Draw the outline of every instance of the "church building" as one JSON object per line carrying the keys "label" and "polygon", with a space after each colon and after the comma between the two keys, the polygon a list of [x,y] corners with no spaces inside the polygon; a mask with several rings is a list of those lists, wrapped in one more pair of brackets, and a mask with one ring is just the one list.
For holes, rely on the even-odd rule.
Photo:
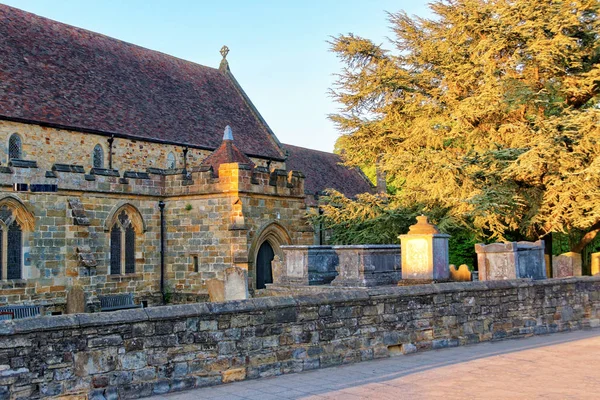
{"label": "church building", "polygon": [[[314,193],[343,182],[339,190],[352,195],[372,189],[363,175],[340,166],[335,155],[281,144],[231,73],[227,60],[228,47],[221,48],[222,60],[219,68],[207,67],[28,13],[0,4],[0,304],[40,304],[49,312],[64,312],[67,291],[74,285],[83,287],[90,308],[99,294],[134,293],[137,303],[158,304],[166,294],[173,302],[204,301],[207,297],[206,281],[222,277],[225,268],[234,265],[248,270],[250,291],[264,288],[271,278],[270,262],[283,245],[309,245],[315,242],[314,230],[307,215],[314,203]],[[311,169],[311,187],[306,191],[305,174],[294,165]]]}

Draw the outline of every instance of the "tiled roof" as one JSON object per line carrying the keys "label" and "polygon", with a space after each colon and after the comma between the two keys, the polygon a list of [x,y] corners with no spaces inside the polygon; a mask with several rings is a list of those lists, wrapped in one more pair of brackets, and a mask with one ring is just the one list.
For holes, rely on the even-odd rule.
{"label": "tiled roof", "polygon": [[[245,164],[253,168],[254,164],[244,153],[240,151],[234,143],[233,139],[227,139],[227,133],[226,133],[221,145],[202,162],[202,166],[211,166],[213,170],[213,175],[218,176],[219,165],[226,163],[238,163]],[[231,135],[231,130],[229,134]]]}
{"label": "tiled roof", "polygon": [[240,150],[249,155],[282,160],[283,154],[274,137],[253,111],[247,99],[228,72],[203,66],[82,29],[57,22],[0,4],[0,118],[34,122],[87,131],[120,135],[214,149],[220,145],[223,128],[229,124],[236,133]]}
{"label": "tiled roof", "polygon": [[302,172],[305,176],[305,192],[313,194],[329,188],[335,189],[348,197],[354,197],[358,194],[368,192],[373,192],[372,186],[366,177],[357,168],[349,168],[341,164],[342,162],[341,158],[335,154],[299,147],[287,144],[282,144],[289,154],[286,164],[288,170],[297,170]]}

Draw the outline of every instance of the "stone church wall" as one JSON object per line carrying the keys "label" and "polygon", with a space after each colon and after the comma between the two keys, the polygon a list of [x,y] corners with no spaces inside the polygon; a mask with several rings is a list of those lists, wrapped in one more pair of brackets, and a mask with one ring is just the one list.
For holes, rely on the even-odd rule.
{"label": "stone church wall", "polygon": [[502,281],[474,282],[336,291],[305,296],[265,298],[219,303],[203,303],[91,314],[80,314],[0,322],[0,394],[8,398],[35,398],[66,395],[89,395],[90,399],[115,398],[135,398],[247,379],[291,373],[396,355],[488,341],[596,327],[600,326],[600,276],[536,281]]}
{"label": "stone church wall", "polygon": [[[109,151],[108,136],[40,126],[33,124],[27,124],[0,120],[0,162],[3,166],[8,164],[8,139],[12,133],[17,133],[21,137],[23,145],[23,158],[37,161],[39,168],[45,171],[50,170],[55,163],[82,165],[87,173],[92,167],[92,153],[96,144],[100,144],[104,151],[104,165],[108,169],[108,155]],[[149,142],[119,138],[115,138],[113,144],[113,168],[122,172],[126,170],[144,171],[148,168],[167,168],[167,157],[170,151],[174,154],[176,162],[176,168],[180,169],[184,167],[183,157],[182,153],[184,146]],[[204,158],[210,154],[210,150],[190,148],[187,155],[187,168],[198,167]],[[266,166],[267,160],[252,158],[256,165]],[[274,168],[286,168],[284,163],[275,161],[270,165]]]}
{"label": "stone church wall", "polygon": [[[0,167],[0,207],[8,197],[21,204],[34,218],[34,229],[24,232],[23,259],[23,279],[0,281],[0,304],[34,303],[46,305],[46,313],[63,311],[67,291],[71,285],[82,285],[87,294],[89,307],[100,294],[133,292],[138,302],[144,300],[152,304],[159,301],[160,259],[160,222],[159,201],[165,201],[166,241],[165,259],[167,288],[173,301],[185,302],[202,300],[207,297],[206,280],[222,276],[222,271],[231,264],[247,268],[253,278],[253,257],[247,253],[255,250],[253,241],[256,233],[273,222],[285,227],[293,244],[312,244],[312,230],[306,226],[303,219],[306,209],[302,175],[277,169],[272,172],[263,167],[252,170],[241,164],[222,164],[217,178],[199,164],[207,152],[190,149],[188,156],[188,177],[183,175],[181,169],[166,171],[162,169],[169,151],[181,151],[181,147],[116,139],[113,165],[119,176],[90,173],[93,147],[98,143],[106,144],[106,137],[12,122],[0,121],[0,143],[8,143],[9,134],[19,133],[23,144],[23,159],[36,163],[6,166],[7,146],[0,146],[0,159],[4,158]],[[120,207],[128,204],[140,214],[146,229],[136,229],[135,274],[110,275],[110,234],[107,219]],[[59,191],[48,193],[13,190],[14,183],[57,185]],[[82,266],[78,249],[87,246],[98,265],[90,268]],[[78,224],[70,203],[74,200],[79,201],[90,225]],[[260,166],[265,160],[253,160]],[[105,151],[105,168],[109,165]],[[285,165],[273,162],[272,167]],[[198,259],[196,270],[195,255]]]}

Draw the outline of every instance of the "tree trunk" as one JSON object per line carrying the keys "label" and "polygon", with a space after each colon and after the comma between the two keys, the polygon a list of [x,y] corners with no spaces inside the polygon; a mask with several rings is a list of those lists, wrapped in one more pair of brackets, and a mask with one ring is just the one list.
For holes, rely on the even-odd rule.
{"label": "tree trunk", "polygon": [[593,241],[596,236],[600,230],[600,221],[595,223],[576,245],[571,248],[571,251],[577,253],[582,253],[583,249],[592,241]]}

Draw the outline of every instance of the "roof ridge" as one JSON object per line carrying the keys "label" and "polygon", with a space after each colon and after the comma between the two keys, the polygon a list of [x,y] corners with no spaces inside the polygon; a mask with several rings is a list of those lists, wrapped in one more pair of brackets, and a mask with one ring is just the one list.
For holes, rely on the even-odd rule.
{"label": "roof ridge", "polygon": [[295,148],[308,150],[316,152],[324,153],[325,154],[334,155],[340,158],[342,158],[341,155],[337,154],[337,153],[320,150],[306,147],[282,143],[283,146],[287,146]]}

